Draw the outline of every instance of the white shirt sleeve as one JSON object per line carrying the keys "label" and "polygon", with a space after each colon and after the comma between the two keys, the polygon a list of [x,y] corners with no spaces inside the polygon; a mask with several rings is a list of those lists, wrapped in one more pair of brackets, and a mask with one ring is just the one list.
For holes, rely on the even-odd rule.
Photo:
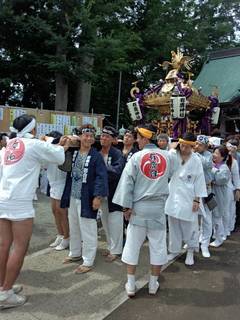
{"label": "white shirt sleeve", "polygon": [[198,173],[195,181],[194,186],[195,197],[201,197],[199,198],[206,197],[207,197],[207,194],[206,183],[203,168],[202,163],[200,159],[196,159],[198,160],[198,164],[197,169],[198,167]]}
{"label": "white shirt sleeve", "polygon": [[231,170],[232,182],[235,190],[236,189],[240,189],[240,182],[239,171],[239,167],[237,162],[234,158],[233,160]]}
{"label": "white shirt sleeve", "polygon": [[196,152],[195,154],[199,157],[202,163],[203,169],[206,170],[211,170],[212,168],[212,157],[210,156],[211,157],[206,157]]}
{"label": "white shirt sleeve", "polygon": [[65,155],[64,148],[61,146],[48,143],[38,140],[37,141],[32,149],[32,155],[35,159],[41,163],[54,163],[58,165],[60,165],[64,163],[65,159]]}
{"label": "white shirt sleeve", "polygon": [[2,173],[2,150],[0,150],[0,179],[1,181]]}

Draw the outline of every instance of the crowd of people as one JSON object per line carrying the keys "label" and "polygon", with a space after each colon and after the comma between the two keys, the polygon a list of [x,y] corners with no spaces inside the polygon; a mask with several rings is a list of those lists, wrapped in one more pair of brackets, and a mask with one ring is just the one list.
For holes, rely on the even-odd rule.
{"label": "crowd of people", "polygon": [[107,249],[103,253],[104,259],[110,263],[120,258],[127,266],[127,281],[125,287],[128,297],[136,296],[135,274],[139,259],[140,250],[144,242],[148,240],[150,255],[150,267],[149,294],[155,295],[159,288],[158,278],[162,267],[181,253],[184,247],[186,251],[185,265],[192,266],[194,262],[194,254],[200,247],[203,258],[211,258],[210,247],[220,247],[236,228],[239,217],[240,182],[239,173],[240,164],[239,141],[237,137],[231,136],[224,141],[220,137],[201,135],[195,136],[191,133],[187,133],[177,141],[173,141],[164,133],[157,134],[157,128],[152,124],[146,124],[126,131],[121,140],[113,127],[105,125],[99,139],[96,138],[96,129],[91,125],[84,125],[74,131],[73,138],[79,142],[79,147],[72,147],[72,137],[62,135],[58,132],[52,132],[40,139],[36,139],[36,120],[28,115],[22,115],[14,120],[10,138],[6,133],[0,135],[0,228],[0,309],[21,306],[26,302],[26,297],[20,294],[22,287],[15,284],[23,264],[31,237],[34,215],[33,201],[39,182],[40,171],[45,168],[47,172],[49,194],[58,235],[49,246],[58,251],[70,249],[63,262],[67,264],[80,261],[74,272],[80,275],[90,271],[94,268],[98,242],[98,222],[99,216],[106,236]]}

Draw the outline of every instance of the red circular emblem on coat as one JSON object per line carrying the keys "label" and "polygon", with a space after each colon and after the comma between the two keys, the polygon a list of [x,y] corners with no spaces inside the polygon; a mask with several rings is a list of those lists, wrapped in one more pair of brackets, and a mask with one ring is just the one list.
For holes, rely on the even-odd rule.
{"label": "red circular emblem on coat", "polygon": [[16,163],[21,160],[24,155],[25,151],[25,146],[22,140],[18,138],[16,138],[11,140],[10,140],[8,144],[7,145],[4,156],[4,164],[7,165],[11,165]]}
{"label": "red circular emblem on coat", "polygon": [[153,180],[158,179],[165,174],[167,166],[167,162],[164,156],[159,153],[154,153],[148,152],[150,153],[147,153],[142,157],[140,165],[141,170],[142,174],[148,178]]}

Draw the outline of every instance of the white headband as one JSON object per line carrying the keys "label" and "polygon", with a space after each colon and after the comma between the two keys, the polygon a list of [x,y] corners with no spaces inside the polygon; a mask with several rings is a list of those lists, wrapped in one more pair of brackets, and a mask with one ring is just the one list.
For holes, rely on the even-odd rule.
{"label": "white headband", "polygon": [[96,131],[94,128],[83,128],[81,131],[82,135],[84,133],[91,133],[95,135]]}
{"label": "white headband", "polygon": [[236,149],[237,151],[237,146],[233,145],[229,142],[227,142],[226,147]]}
{"label": "white headband", "polygon": [[108,134],[114,138],[115,137],[117,137],[117,134],[113,131],[110,129],[103,128],[102,130],[102,134]]}
{"label": "white headband", "polygon": [[24,138],[22,137],[28,138],[32,138],[33,136],[33,135],[29,133],[36,127],[36,120],[33,118],[31,122],[25,127],[20,131],[17,131],[19,130],[13,127],[10,127],[10,131],[13,132],[15,132],[17,135],[17,137]]}
{"label": "white headband", "polygon": [[210,137],[209,140],[210,145],[215,146],[213,147],[217,147],[221,146],[222,139],[218,137]]}

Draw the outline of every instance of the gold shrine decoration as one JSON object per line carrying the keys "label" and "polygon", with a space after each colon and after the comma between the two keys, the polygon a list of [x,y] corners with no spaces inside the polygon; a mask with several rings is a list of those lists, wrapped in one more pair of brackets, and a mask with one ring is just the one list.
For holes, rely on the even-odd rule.
{"label": "gold shrine decoration", "polygon": [[144,97],[144,101],[145,105],[152,106],[170,106],[170,102],[171,94],[169,94],[162,96],[157,95],[159,94],[154,93],[152,94],[150,94]]}
{"label": "gold shrine decoration", "polygon": [[131,97],[135,99],[135,94],[140,92],[140,90],[137,86],[137,83],[140,81],[136,81],[131,84],[134,85],[130,92]]}
{"label": "gold shrine decoration", "polygon": [[[188,113],[194,110],[198,110],[205,111],[211,108],[212,101],[208,97],[203,95],[200,90],[194,87],[191,78],[194,75],[191,71],[194,62],[194,58],[183,54],[178,47],[177,51],[171,51],[171,61],[164,61],[160,66],[166,70],[171,67],[164,80],[160,80],[160,82],[153,85],[151,87],[147,92],[143,92],[141,98],[141,106],[156,109],[164,116],[171,116],[171,100],[177,99],[186,93],[186,101],[185,108]],[[140,91],[137,85],[138,81],[132,83],[133,86],[130,92],[132,98],[136,100]],[[217,87],[213,88],[212,96],[218,98],[219,93]],[[195,131],[197,130],[196,123],[190,128]],[[164,130],[169,129],[165,126]],[[187,74],[187,78],[183,76]]]}
{"label": "gold shrine decoration", "polygon": [[188,99],[188,104],[187,109],[190,110],[196,109],[198,108],[202,108],[206,109],[210,108],[211,104],[211,101],[208,99],[209,98],[200,94],[196,94],[194,91],[191,96]]}
{"label": "gold shrine decoration", "polygon": [[167,61],[165,61],[161,64],[158,64],[165,70],[167,70],[169,66],[172,66],[172,68],[179,71],[182,67],[184,67],[189,71],[191,70],[193,59],[189,56],[185,56],[181,53],[179,47],[177,50],[177,54],[175,51],[171,51],[171,57],[172,55],[171,62]]}

